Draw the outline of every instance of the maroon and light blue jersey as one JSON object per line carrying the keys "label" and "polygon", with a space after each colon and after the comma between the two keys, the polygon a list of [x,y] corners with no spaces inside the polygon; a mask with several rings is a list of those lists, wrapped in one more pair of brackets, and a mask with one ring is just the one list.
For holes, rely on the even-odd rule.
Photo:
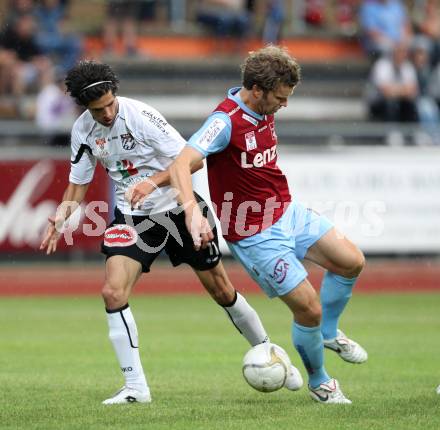
{"label": "maroon and light blue jersey", "polygon": [[234,242],[259,233],[277,222],[291,202],[291,198],[286,178],[277,165],[277,139],[273,115],[259,115],[248,108],[241,100],[238,94],[240,88],[234,88],[229,91],[228,96],[215,110],[199,131],[192,136],[188,144],[207,158],[209,187],[214,208],[220,221],[223,235],[227,241]]}

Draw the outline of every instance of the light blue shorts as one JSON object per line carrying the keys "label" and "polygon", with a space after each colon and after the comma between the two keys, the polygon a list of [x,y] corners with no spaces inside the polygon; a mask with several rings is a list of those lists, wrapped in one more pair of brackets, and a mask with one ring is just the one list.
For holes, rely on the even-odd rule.
{"label": "light blue shorts", "polygon": [[283,296],[299,285],[307,276],[307,272],[300,260],[303,260],[309,248],[334,226],[328,218],[317,213],[298,202],[293,201],[285,213],[275,224],[258,234],[236,242],[226,242],[232,254],[243,266],[269,297]]}

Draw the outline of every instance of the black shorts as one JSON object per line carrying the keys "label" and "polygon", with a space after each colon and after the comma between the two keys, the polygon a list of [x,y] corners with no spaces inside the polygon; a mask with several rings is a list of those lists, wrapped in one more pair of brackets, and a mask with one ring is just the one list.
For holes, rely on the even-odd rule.
{"label": "black shorts", "polygon": [[[115,208],[115,218],[105,231],[101,249],[107,258],[116,255],[121,255],[129,257],[141,263],[143,272],[149,272],[151,264],[164,249],[174,267],[183,263],[187,263],[194,269],[199,271],[208,270],[216,266],[221,258],[218,242],[217,229],[213,228],[214,238],[207,248],[195,251],[192,238],[185,225],[185,216],[183,211],[180,207],[174,210],[148,216],[134,216],[122,214],[119,209]],[[203,215],[209,217],[212,226],[213,218],[204,201],[200,199],[202,203]]]}

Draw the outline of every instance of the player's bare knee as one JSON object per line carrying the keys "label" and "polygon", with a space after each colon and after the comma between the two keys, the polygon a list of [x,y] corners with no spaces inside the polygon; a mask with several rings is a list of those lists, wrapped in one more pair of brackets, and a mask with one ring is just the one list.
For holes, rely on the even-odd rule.
{"label": "player's bare knee", "polygon": [[216,302],[218,304],[222,306],[227,306],[233,302],[234,298],[234,296],[231,297],[230,295],[225,292],[215,292],[212,296]]}
{"label": "player's bare knee", "polygon": [[210,293],[214,299],[219,305],[226,306],[232,303],[235,298],[235,290],[232,285],[228,280],[223,279],[216,280],[215,286],[216,286],[215,290]]}
{"label": "player's bare knee", "polygon": [[300,307],[294,311],[294,315],[295,319],[298,323],[309,327],[313,327],[317,326],[321,323],[322,313],[322,309],[320,303],[316,301]]}
{"label": "player's bare knee", "polygon": [[355,256],[353,258],[351,266],[346,272],[347,272],[345,276],[348,278],[351,278],[359,276],[365,265],[365,258],[362,252],[358,249]]}
{"label": "player's bare knee", "polygon": [[107,309],[114,309],[122,306],[126,304],[126,299],[123,287],[118,287],[107,282],[104,285],[101,293]]}
{"label": "player's bare knee", "polygon": [[306,314],[306,317],[309,322],[311,326],[316,326],[320,324],[321,323],[322,313],[322,309],[320,304],[319,303],[315,303],[311,306],[310,306]]}
{"label": "player's bare knee", "polygon": [[225,273],[214,271],[212,271],[208,281],[204,281],[204,286],[214,300],[220,305],[224,306],[230,304],[234,300],[235,296],[235,290]]}

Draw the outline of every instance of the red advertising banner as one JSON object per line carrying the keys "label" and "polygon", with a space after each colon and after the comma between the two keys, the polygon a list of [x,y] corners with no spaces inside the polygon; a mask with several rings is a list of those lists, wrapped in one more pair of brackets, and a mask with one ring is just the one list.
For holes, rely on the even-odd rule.
{"label": "red advertising banner", "polygon": [[[40,159],[42,160],[0,160],[0,252],[37,252],[46,228],[48,217],[54,215],[68,182],[70,163],[66,160]],[[72,216],[70,221],[66,225],[66,230],[59,243],[58,250],[66,252],[73,250],[99,251],[99,245],[108,219],[109,203],[109,184],[106,172],[98,165],[95,172],[94,180],[90,186],[85,200]]]}

